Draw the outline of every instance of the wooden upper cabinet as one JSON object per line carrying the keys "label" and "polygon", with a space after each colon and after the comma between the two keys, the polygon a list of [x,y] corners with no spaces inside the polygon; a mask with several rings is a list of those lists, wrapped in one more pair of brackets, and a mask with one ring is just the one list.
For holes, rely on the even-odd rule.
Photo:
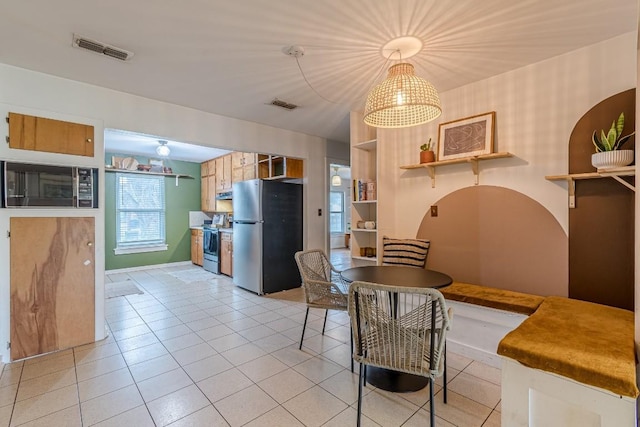
{"label": "wooden upper cabinet", "polygon": [[245,153],[241,152],[233,152],[231,153],[232,163],[232,167],[233,169],[240,168],[245,165],[244,164],[244,157]]}
{"label": "wooden upper cabinet", "polygon": [[201,177],[205,177],[209,175],[208,168],[208,162],[204,162],[202,163],[201,164]]}
{"label": "wooden upper cabinet", "polygon": [[9,148],[93,157],[94,153],[94,126],[80,124],[13,113],[9,113]]}
{"label": "wooden upper cabinet", "polygon": [[255,153],[234,152],[232,155],[232,164],[233,168],[232,177],[232,182],[237,182],[245,180],[253,179],[257,178],[256,163],[257,154]]}
{"label": "wooden upper cabinet", "polygon": [[232,186],[232,155],[229,154],[215,159],[216,169],[216,192],[223,192],[231,190]]}

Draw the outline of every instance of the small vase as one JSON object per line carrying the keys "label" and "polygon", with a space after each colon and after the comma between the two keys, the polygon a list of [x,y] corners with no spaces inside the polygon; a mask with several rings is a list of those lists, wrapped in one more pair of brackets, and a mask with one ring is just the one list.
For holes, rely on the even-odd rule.
{"label": "small vase", "polygon": [[421,151],[420,154],[420,164],[426,163],[430,163],[435,161],[435,155],[433,151]]}
{"label": "small vase", "polygon": [[607,169],[626,166],[632,163],[634,159],[634,150],[616,150],[612,151],[599,152],[592,154],[592,165],[598,169]]}

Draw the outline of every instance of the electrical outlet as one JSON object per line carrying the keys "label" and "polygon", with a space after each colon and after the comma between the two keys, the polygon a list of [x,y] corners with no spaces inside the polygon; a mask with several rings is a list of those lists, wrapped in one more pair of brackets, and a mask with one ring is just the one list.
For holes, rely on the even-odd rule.
{"label": "electrical outlet", "polygon": [[430,211],[431,217],[437,217],[438,215],[438,207],[437,205],[433,205],[430,207]]}
{"label": "electrical outlet", "polygon": [[318,209],[318,216],[322,216],[322,209]]}

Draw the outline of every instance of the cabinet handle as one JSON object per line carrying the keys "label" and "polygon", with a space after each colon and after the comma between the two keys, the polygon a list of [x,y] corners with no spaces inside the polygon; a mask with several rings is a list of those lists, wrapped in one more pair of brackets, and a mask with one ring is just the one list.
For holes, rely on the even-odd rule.
{"label": "cabinet handle", "polygon": [[87,138],[86,142],[88,143],[92,143],[93,142],[91,138]]}
{"label": "cabinet handle", "polygon": [[87,246],[92,247],[93,246],[93,242],[89,242],[88,241]]}

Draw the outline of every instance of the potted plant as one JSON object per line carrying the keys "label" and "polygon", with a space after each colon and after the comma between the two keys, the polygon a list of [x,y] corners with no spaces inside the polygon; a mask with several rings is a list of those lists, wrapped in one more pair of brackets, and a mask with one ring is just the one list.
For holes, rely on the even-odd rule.
{"label": "potted plant", "polygon": [[429,138],[428,142],[420,146],[420,164],[426,163],[430,163],[435,161],[435,155],[433,150],[432,149],[432,140],[433,139]]}
{"label": "potted plant", "polygon": [[601,130],[600,136],[597,135],[597,131],[593,131],[592,140],[596,151],[592,156],[592,165],[598,169],[612,168],[626,166],[632,163],[634,159],[634,150],[622,150],[621,148],[635,132],[622,136],[624,125],[624,112],[622,112],[616,121],[613,122],[609,130],[605,135],[605,131]]}

